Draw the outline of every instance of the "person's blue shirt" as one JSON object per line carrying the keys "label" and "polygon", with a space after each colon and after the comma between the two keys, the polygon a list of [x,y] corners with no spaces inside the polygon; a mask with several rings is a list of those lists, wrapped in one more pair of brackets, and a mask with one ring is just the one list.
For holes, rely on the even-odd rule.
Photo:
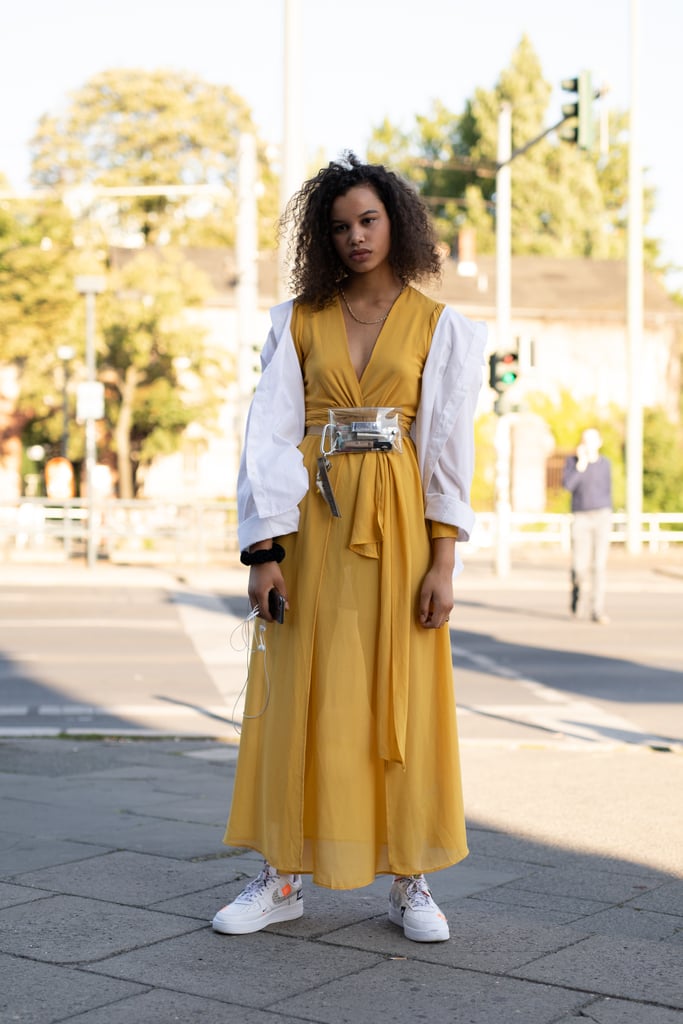
{"label": "person's blue shirt", "polygon": [[571,512],[581,512],[607,508],[612,509],[611,476],[611,465],[609,459],[600,455],[595,462],[589,462],[582,473],[577,468],[577,456],[571,456],[566,461],[563,474],[563,487],[571,492]]}

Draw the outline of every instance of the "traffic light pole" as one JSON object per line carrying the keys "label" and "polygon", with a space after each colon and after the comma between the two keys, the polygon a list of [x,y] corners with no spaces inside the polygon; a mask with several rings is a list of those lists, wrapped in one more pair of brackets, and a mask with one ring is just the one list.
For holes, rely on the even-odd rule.
{"label": "traffic light pole", "polygon": [[[555,131],[575,115],[567,113],[557,122],[516,150],[512,151],[511,104],[504,101],[499,109],[496,172],[496,319],[497,329],[496,348],[499,353],[509,353],[512,347],[511,340],[511,162],[527,151],[550,133]],[[511,511],[510,488],[511,424],[509,413],[498,414],[495,445],[496,457],[496,530],[495,569],[498,576],[506,576],[510,570],[510,519]],[[598,98],[603,94],[601,90],[594,93],[593,98]]]}
{"label": "traffic light pole", "polygon": [[[496,196],[496,295],[497,350],[503,352],[509,351],[511,334],[511,169],[510,164],[512,156],[511,105],[505,101],[500,107],[498,121]],[[510,569],[510,552],[509,523],[511,506],[509,489],[510,433],[508,416],[500,415],[497,422],[495,447],[496,455],[496,545],[495,569],[498,576],[506,576]]]}
{"label": "traffic light pole", "polygon": [[631,0],[631,80],[628,173],[627,305],[628,371],[628,398],[626,440],[626,548],[630,554],[640,554],[642,547],[643,435],[643,409],[641,383],[642,367],[643,299],[643,186],[640,147],[639,86],[639,0]]}

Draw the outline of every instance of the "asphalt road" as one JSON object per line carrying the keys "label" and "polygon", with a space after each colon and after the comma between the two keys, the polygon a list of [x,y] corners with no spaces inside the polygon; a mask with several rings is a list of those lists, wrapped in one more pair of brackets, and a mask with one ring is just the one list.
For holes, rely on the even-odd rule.
{"label": "asphalt road", "polygon": [[[108,734],[214,736],[236,743],[246,663],[240,624],[247,608],[243,591],[245,576],[240,570],[193,571],[181,578],[171,571],[72,567],[53,568],[3,567],[0,583],[0,735]],[[507,579],[497,580],[486,563],[473,561],[456,584],[456,606],[450,620],[462,741],[590,747],[630,744],[666,749],[683,748],[683,573],[668,570],[666,560],[633,563],[622,558],[610,567],[608,594],[609,624],[602,626],[570,618],[565,566],[540,558],[515,567]]]}

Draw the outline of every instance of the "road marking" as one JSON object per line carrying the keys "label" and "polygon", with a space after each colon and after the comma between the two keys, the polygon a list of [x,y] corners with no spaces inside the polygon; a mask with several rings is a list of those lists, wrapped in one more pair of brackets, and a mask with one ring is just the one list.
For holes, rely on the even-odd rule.
{"label": "road marking", "polygon": [[469,650],[452,642],[453,661],[466,660],[488,674],[513,680],[542,703],[505,705],[501,704],[479,704],[459,705],[458,715],[462,717],[479,716],[537,730],[547,734],[593,745],[606,742],[644,746],[663,744],[670,746],[670,742],[657,734],[643,731],[640,726],[625,717],[611,713],[590,700],[578,700],[537,680],[527,677],[490,657]]}
{"label": "road marking", "polygon": [[44,618],[40,619],[10,618],[0,619],[0,629],[56,629],[60,630],[73,629],[83,630],[85,628],[154,630],[179,631],[177,621],[165,619],[149,619],[93,618]]}
{"label": "road marking", "polygon": [[489,674],[513,680],[528,689],[537,698],[549,703],[564,703],[567,699],[566,694],[539,681],[528,677],[488,656],[479,654],[452,642],[451,647],[453,658],[457,665],[458,656],[463,658]]}

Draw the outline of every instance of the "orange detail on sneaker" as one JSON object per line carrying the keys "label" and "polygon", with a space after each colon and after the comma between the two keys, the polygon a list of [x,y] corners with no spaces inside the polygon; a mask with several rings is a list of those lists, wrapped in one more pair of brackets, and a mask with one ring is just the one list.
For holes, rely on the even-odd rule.
{"label": "orange detail on sneaker", "polygon": [[389,900],[389,918],[392,923],[403,928],[405,937],[413,941],[424,942],[446,941],[449,937],[449,927],[445,916],[433,900],[424,875],[408,877],[404,876],[395,878],[390,891]]}
{"label": "orange detail on sneaker", "polygon": [[213,918],[212,926],[215,931],[225,934],[245,934],[258,931],[270,924],[297,919],[303,915],[303,898],[301,875],[289,875],[290,881],[285,881],[267,862],[255,880],[249,883],[233,902],[222,908]]}

